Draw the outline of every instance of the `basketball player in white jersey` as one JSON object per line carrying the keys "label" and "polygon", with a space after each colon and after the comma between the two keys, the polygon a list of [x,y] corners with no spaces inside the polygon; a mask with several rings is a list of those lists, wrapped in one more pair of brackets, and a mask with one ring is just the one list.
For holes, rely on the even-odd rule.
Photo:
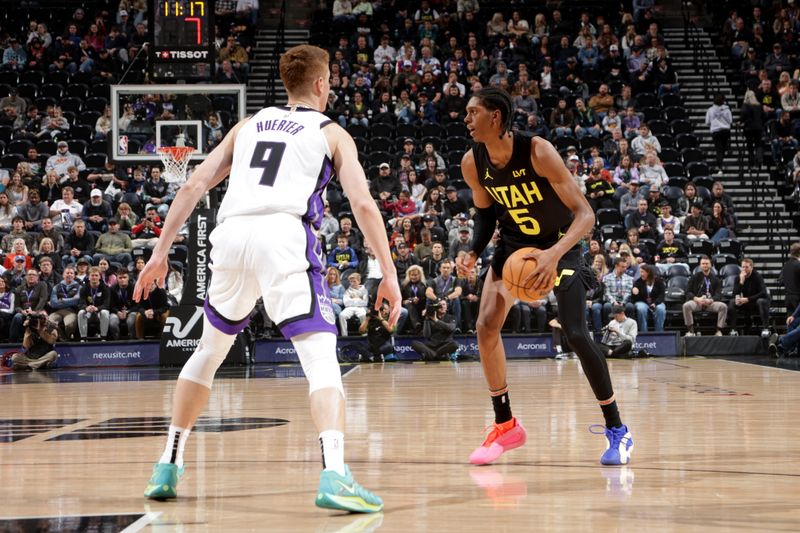
{"label": "basketball player in white jersey", "polygon": [[354,512],[378,512],[384,507],[381,499],[356,483],[344,462],[343,439],[345,400],[337,357],[335,317],[324,279],[324,262],[316,232],[322,220],[325,188],[335,171],[367,242],[375,252],[384,276],[378,290],[376,308],[386,299],[391,306],[390,322],[393,326],[399,317],[401,297],[381,215],[372,200],[353,138],[343,129],[323,115],[329,91],[329,54],[316,46],[302,45],[288,50],[280,59],[280,74],[289,95],[287,105],[267,108],[237,124],[183,185],[174,200],[151,258],[137,280],[134,299],[145,298],[155,283],[162,287],[167,274],[168,251],[177,232],[204,194],[230,174],[229,186],[218,213],[218,225],[211,235],[212,276],[206,297],[203,333],[199,345],[180,373],[173,401],[172,419],[166,445],[144,494],[153,499],[175,498],[178,479],[183,472],[183,449],[192,426],[207,404],[214,375],[238,334],[247,325],[249,314],[260,295],[270,316],[293,343],[309,383],[312,417],[319,433],[324,464],[315,505]]}

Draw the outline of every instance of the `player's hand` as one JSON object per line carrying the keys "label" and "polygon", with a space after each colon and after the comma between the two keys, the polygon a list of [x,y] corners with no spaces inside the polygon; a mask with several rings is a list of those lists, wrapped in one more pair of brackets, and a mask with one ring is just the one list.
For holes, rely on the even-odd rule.
{"label": "player's hand", "polygon": [[375,306],[375,310],[379,310],[385,299],[390,307],[390,315],[388,321],[390,328],[396,325],[400,315],[402,304],[402,300],[397,278],[394,274],[390,276],[384,276],[378,288]]}
{"label": "player's hand", "polygon": [[795,318],[794,316],[789,316],[786,321],[787,326],[788,325],[792,324]]}
{"label": "player's hand", "polygon": [[547,250],[539,250],[535,252],[527,254],[522,258],[527,259],[535,259],[537,263],[536,267],[532,273],[523,281],[523,285],[527,287],[529,286],[536,291],[540,291],[552,286],[555,281],[557,266],[561,256],[549,249]]}
{"label": "player's hand", "polygon": [[477,255],[472,251],[471,251],[456,258],[456,262],[457,274],[458,277],[465,277],[472,271],[475,266],[477,259]]}
{"label": "player's hand", "polygon": [[154,281],[159,288],[163,288],[168,270],[167,256],[160,257],[155,254],[153,254],[138,277],[134,290],[133,298],[137,303],[143,298],[147,299]]}

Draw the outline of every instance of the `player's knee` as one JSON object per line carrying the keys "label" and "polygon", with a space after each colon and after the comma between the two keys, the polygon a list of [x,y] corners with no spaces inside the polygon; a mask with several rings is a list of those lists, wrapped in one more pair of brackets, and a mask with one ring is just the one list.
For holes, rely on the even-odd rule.
{"label": "player's knee", "polygon": [[211,389],[215,373],[226,357],[235,339],[235,335],[228,335],[221,332],[212,326],[206,317],[204,317],[204,327],[202,336],[197,348],[184,366],[180,374],[180,378],[189,380]]}
{"label": "player's knee", "polygon": [[300,362],[309,384],[309,394],[325,388],[336,388],[344,396],[340,369],[336,355],[336,337],[333,333],[315,332],[295,336],[291,339],[298,355]]}
{"label": "player's knee", "polygon": [[562,324],[562,333],[566,338],[570,345],[587,345],[591,342],[590,335],[587,328],[584,327],[580,324]]}
{"label": "player's knee", "polygon": [[489,310],[479,313],[476,323],[476,329],[479,337],[495,335],[499,334],[505,320],[505,316],[501,313]]}

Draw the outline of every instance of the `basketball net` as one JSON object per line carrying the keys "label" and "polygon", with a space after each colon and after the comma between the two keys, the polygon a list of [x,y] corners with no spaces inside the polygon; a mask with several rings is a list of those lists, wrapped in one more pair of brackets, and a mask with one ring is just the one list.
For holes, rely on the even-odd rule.
{"label": "basketball net", "polygon": [[158,154],[162,161],[164,169],[162,178],[169,183],[174,183],[179,186],[186,182],[188,163],[191,155],[196,149],[184,146],[165,146],[157,148]]}

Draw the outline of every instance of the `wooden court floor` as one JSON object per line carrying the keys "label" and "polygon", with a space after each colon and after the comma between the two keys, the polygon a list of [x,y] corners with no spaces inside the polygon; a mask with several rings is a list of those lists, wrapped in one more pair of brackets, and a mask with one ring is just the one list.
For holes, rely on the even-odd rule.
{"label": "wooden court floor", "polygon": [[603,467],[597,463],[605,441],[586,429],[602,419],[577,361],[521,361],[508,364],[512,406],[528,430],[528,445],[504,455],[495,466],[471,467],[465,459],[482,438],[481,430],[492,418],[479,363],[368,365],[356,367],[345,376],[349,407],[346,456],[358,480],[384,497],[387,506],[381,515],[343,515],[316,508],[313,503],[318,478],[319,448],[307,408],[307,391],[304,379],[217,379],[206,421],[209,430],[194,432],[187,447],[187,473],[179,485],[180,499],[170,503],[147,502],[140,496],[164,441],[159,426],[168,412],[174,381],[115,382],[2,384],[0,390],[6,433],[17,440],[0,444],[0,484],[3,488],[0,531],[24,531],[5,520],[14,517],[66,517],[50,530],[81,530],[73,515],[145,515],[126,531],[472,532],[573,531],[797,531],[800,527],[800,432],[800,373],[730,361],[693,358],[610,362],[623,417],[634,433],[635,447],[632,465],[621,468]]}

